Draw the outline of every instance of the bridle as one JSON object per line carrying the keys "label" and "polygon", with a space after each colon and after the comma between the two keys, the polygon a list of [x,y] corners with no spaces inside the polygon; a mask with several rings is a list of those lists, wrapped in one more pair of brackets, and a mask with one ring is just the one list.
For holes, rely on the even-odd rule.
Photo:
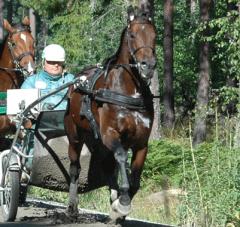
{"label": "bridle", "polygon": [[15,68],[2,68],[1,66],[1,69],[3,69],[7,71],[17,71],[21,73],[24,77],[25,79],[29,74],[29,72],[24,68],[20,65],[21,60],[25,57],[30,55],[34,60],[34,54],[30,51],[23,52],[23,53],[17,56],[14,53],[15,44],[11,39],[12,35],[26,31],[30,32],[30,30],[27,26],[27,28],[18,29],[10,34],[9,35],[7,42],[9,51],[10,51],[13,62],[15,66]]}
{"label": "bridle", "polygon": [[[143,25],[145,24],[149,24],[149,22],[132,22],[134,23],[129,23],[129,26],[128,24],[126,34],[127,38],[127,42],[130,54],[135,64],[131,64],[131,68],[132,67],[138,68],[137,69],[140,75],[143,75],[143,72],[147,69],[154,69],[155,66],[151,65],[148,65],[147,62],[139,62],[137,59],[136,54],[139,50],[144,49],[151,49],[152,52],[155,57],[155,49],[153,47],[146,45],[144,45],[135,49],[132,47],[130,39],[132,39],[131,37],[131,33],[130,29],[131,25],[135,24],[139,24]],[[135,40],[138,37],[134,37]],[[145,79],[149,80],[146,78],[145,78]]]}
{"label": "bridle", "polygon": [[146,49],[150,49],[152,52],[154,57],[156,58],[156,54],[154,48],[148,45],[144,45],[135,49],[132,47],[130,39],[131,39],[131,31],[130,29],[131,25],[135,24],[139,24],[143,25],[145,24],[154,26],[151,22],[151,18],[149,18],[140,22],[129,22],[127,27],[126,28],[125,32],[127,39],[127,44],[130,54],[131,57],[133,61],[128,63],[117,63],[119,64],[111,63],[115,60],[115,56],[109,59],[104,68],[105,68],[104,73],[104,77],[106,80],[109,71],[109,67],[112,66],[116,68],[121,67],[122,67],[126,70],[131,74],[133,75],[134,82],[135,81],[138,85],[138,79],[129,71],[128,67],[132,68],[137,70],[139,74],[143,81],[147,86],[150,85],[151,79],[153,77],[147,77],[144,73],[148,70],[153,70],[155,67],[155,63],[154,65],[150,64],[147,64],[147,62],[141,62],[137,60],[136,53],[140,50],[145,48]]}

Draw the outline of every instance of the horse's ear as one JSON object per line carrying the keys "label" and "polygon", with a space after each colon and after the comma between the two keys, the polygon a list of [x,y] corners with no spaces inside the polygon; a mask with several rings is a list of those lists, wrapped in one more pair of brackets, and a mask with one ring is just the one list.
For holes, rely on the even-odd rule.
{"label": "horse's ear", "polygon": [[30,25],[30,21],[28,17],[26,16],[25,16],[22,21],[22,24],[28,26]]}
{"label": "horse's ear", "polygon": [[127,11],[128,13],[128,21],[132,22],[130,21],[134,20],[135,14],[134,13],[134,9],[132,5],[130,6],[129,6]]}
{"label": "horse's ear", "polygon": [[14,31],[14,30],[10,24],[5,18],[3,21],[3,25],[4,29],[6,29],[9,33],[13,33]]}
{"label": "horse's ear", "polygon": [[139,10],[139,14],[141,17],[145,17],[147,20],[151,21],[152,19],[152,13],[150,9],[150,6],[146,4],[142,4],[141,6],[140,4]]}

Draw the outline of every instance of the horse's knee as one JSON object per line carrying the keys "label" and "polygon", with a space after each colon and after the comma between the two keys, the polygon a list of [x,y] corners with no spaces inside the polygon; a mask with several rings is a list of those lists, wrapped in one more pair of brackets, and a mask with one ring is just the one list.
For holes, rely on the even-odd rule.
{"label": "horse's knee", "polygon": [[74,162],[70,164],[69,172],[71,180],[71,182],[73,181],[75,182],[79,175],[80,171],[80,166],[79,162]]}
{"label": "horse's knee", "polygon": [[115,160],[119,163],[126,163],[127,161],[127,153],[124,149],[120,147],[119,149],[118,147],[114,153]]}

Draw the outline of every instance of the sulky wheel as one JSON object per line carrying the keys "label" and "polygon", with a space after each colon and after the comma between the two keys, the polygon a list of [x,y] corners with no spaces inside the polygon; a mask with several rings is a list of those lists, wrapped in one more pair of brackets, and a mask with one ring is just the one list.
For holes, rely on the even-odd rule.
{"label": "sulky wheel", "polygon": [[7,222],[14,221],[16,217],[18,207],[19,203],[20,182],[19,176],[20,178],[20,176],[18,171],[11,171],[7,170],[3,186],[4,190],[1,193],[1,207],[4,221]]}
{"label": "sulky wheel", "polygon": [[28,185],[23,184],[21,185],[20,185],[19,200],[19,205],[23,205],[26,201],[28,188]]}

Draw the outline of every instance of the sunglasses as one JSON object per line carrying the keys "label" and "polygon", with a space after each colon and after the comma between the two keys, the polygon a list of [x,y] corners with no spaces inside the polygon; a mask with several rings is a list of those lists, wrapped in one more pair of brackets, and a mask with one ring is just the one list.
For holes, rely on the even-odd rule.
{"label": "sunglasses", "polygon": [[47,61],[46,59],[46,63],[50,65],[56,65],[56,64],[60,66],[63,66],[64,64],[64,62],[54,61]]}

